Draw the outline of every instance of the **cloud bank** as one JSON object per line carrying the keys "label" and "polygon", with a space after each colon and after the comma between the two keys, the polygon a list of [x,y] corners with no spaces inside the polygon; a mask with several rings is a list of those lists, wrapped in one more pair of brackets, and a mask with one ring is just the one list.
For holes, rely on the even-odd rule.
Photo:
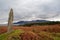
{"label": "cloud bank", "polygon": [[37,19],[41,19],[39,20],[43,19],[50,20],[55,20],[56,22],[56,20],[60,21],[60,17],[59,19],[60,15],[60,0],[0,0],[0,23],[6,23],[8,19],[8,15],[11,7],[12,9],[13,7],[14,13],[14,21],[27,20],[32,20],[35,19],[33,20]]}

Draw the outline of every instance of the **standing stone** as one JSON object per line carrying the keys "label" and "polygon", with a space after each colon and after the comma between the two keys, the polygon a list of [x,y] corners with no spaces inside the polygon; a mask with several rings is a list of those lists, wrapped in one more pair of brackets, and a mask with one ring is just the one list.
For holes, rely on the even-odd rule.
{"label": "standing stone", "polygon": [[8,28],[7,32],[10,33],[12,31],[13,21],[13,10],[12,7],[9,14],[8,23]]}

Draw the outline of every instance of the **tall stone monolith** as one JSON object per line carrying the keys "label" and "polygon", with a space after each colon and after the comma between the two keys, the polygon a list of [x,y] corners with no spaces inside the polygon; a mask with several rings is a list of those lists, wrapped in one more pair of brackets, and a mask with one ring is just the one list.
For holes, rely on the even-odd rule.
{"label": "tall stone monolith", "polygon": [[8,21],[8,28],[7,32],[10,33],[13,29],[13,9],[11,7],[10,11]]}

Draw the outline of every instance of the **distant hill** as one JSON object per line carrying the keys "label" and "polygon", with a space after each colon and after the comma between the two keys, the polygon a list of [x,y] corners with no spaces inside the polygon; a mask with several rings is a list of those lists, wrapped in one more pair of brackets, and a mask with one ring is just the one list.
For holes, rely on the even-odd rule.
{"label": "distant hill", "polygon": [[27,26],[36,25],[49,25],[60,24],[60,21],[54,21],[42,20],[34,20],[30,21],[20,21],[13,24],[16,25],[22,25],[26,26],[27,24]]}
{"label": "distant hill", "polygon": [[[49,25],[56,24],[60,24],[60,21],[54,21],[42,20],[34,20],[30,21],[21,21],[15,22],[12,24],[17,25],[36,25],[34,24],[43,25]],[[0,24],[0,26],[7,26],[7,24]]]}
{"label": "distant hill", "polygon": [[33,20],[31,21],[20,21],[13,24],[16,25],[22,25],[26,24],[37,23],[49,22],[51,21],[43,20]]}

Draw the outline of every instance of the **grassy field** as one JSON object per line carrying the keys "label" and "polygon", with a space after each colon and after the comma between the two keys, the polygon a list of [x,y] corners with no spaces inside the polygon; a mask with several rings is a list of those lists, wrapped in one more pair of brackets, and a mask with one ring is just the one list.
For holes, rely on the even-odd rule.
{"label": "grassy field", "polygon": [[1,26],[0,31],[0,40],[60,40],[60,25],[56,24],[58,25],[43,25],[45,26],[32,25],[31,27],[25,26],[14,26],[13,28],[14,30],[10,33],[6,33],[7,29],[8,28],[3,27],[3,29]]}
{"label": "grassy field", "polygon": [[18,37],[20,34],[24,32],[25,31],[19,30],[15,30],[10,33],[5,33],[0,35],[0,40],[9,40],[7,39],[11,40],[9,39],[14,36]]}
{"label": "grassy field", "polygon": [[[21,40],[21,37],[24,39],[25,38],[19,35],[22,35],[24,33],[24,31],[21,30],[15,30],[12,32],[8,34],[8,33],[5,33],[0,35],[0,40]],[[43,32],[42,30],[40,33],[36,33],[37,34],[33,33],[34,35],[32,35],[32,33],[30,32],[29,33],[31,33],[30,35],[34,36],[34,35],[38,34],[39,35],[39,37],[41,40],[60,40],[60,33],[49,33],[49,32]],[[27,35],[26,35],[27,37],[31,37],[25,32]],[[39,39],[36,39],[36,40],[39,40]],[[25,34],[23,35],[24,36]],[[27,35],[28,35],[28,36]],[[36,36],[37,37],[37,36]],[[33,38],[33,37],[32,37]],[[28,38],[27,38],[28,39]],[[30,39],[29,40],[30,40]]]}

